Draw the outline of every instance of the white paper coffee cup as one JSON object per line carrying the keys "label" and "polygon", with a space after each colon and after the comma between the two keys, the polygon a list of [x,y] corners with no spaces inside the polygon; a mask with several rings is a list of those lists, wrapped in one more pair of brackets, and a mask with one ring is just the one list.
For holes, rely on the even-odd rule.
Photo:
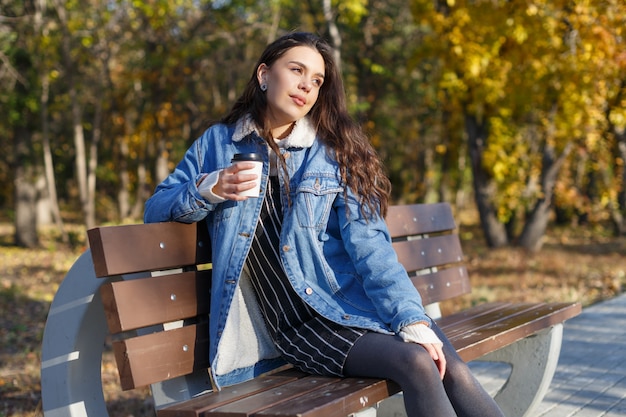
{"label": "white paper coffee cup", "polygon": [[255,153],[245,153],[241,154],[235,154],[231,161],[232,163],[241,162],[250,162],[254,163],[255,167],[253,168],[240,171],[240,173],[245,174],[257,174],[256,187],[239,193],[240,196],[255,197],[259,197],[260,193],[260,188],[263,165],[262,158],[261,154]]}

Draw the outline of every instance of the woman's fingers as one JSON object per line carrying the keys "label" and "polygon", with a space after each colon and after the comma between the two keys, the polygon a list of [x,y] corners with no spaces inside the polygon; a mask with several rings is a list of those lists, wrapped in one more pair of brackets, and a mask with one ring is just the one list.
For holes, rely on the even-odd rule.
{"label": "woman's fingers", "polygon": [[446,360],[445,356],[443,352],[443,345],[439,343],[434,344],[424,344],[422,345],[427,351],[437,366],[438,367],[441,379],[443,379],[446,371]]}
{"label": "woman's fingers", "polygon": [[214,192],[221,197],[237,201],[243,201],[249,197],[238,195],[242,192],[254,188],[256,185],[256,181],[260,180],[256,174],[245,173],[245,171],[254,168],[255,164],[247,162],[238,162],[226,168],[220,172],[218,182],[214,188]]}

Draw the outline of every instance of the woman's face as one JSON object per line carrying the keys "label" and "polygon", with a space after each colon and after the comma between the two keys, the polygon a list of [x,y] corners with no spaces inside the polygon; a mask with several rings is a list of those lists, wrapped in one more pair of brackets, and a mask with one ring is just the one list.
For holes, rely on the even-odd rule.
{"label": "woman's face", "polygon": [[290,49],[269,67],[265,64],[261,64],[257,70],[258,83],[267,85],[267,92],[268,114],[274,139],[279,139],[288,134],[293,123],[306,115],[311,109],[317,100],[320,89],[324,81],[325,65],[323,58],[316,50],[306,46],[298,46]]}

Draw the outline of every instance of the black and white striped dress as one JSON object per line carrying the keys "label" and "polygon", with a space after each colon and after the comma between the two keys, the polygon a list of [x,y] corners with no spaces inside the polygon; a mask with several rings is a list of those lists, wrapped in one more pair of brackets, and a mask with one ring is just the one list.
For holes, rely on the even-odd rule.
{"label": "black and white striped dress", "polygon": [[293,289],[283,269],[279,254],[279,239],[282,223],[282,211],[278,178],[271,175],[266,195],[250,252],[246,262],[250,272],[253,285],[270,334],[283,358],[301,370],[311,373],[323,375],[343,376],[343,366],[349,351],[358,338],[364,334],[365,330],[346,327],[322,317],[305,303]]}

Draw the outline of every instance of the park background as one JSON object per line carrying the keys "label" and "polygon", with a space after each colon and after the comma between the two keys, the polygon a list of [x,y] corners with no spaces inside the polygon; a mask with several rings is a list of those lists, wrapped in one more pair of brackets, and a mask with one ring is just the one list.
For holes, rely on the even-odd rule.
{"label": "park background", "polygon": [[[626,284],[626,4],[621,0],[215,0],[2,0],[0,12],[0,416],[40,416],[39,361],[41,338],[49,305],[63,276],[86,246],[85,230],[97,225],[141,222],[144,202],[207,124],[226,113],[251,75],[255,61],[267,43],[292,29],[319,33],[336,47],[352,116],[362,124],[383,159],[393,185],[393,203],[449,201],[454,208],[475,290],[468,298],[443,307],[449,310],[488,300],[537,301],[576,300],[588,305],[624,291]],[[110,355],[103,362],[103,378],[112,416],[152,415],[146,390],[120,395]]]}

